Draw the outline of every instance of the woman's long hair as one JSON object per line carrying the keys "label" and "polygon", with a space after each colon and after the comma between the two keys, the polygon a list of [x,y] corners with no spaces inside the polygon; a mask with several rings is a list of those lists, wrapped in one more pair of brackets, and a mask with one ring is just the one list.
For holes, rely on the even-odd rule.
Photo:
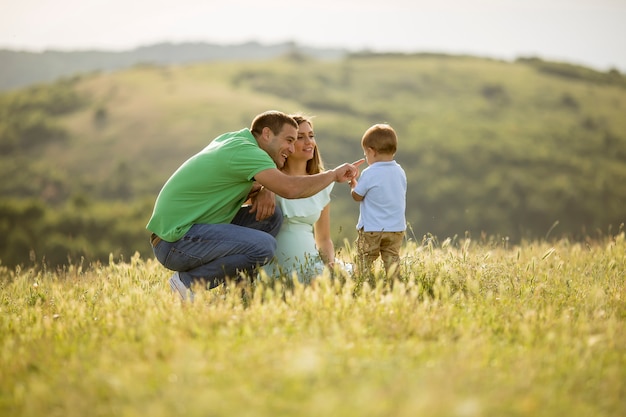
{"label": "woman's long hair", "polygon": [[[306,165],[306,172],[310,175],[320,173],[325,170],[319,149],[317,145],[317,139],[316,144],[314,151],[313,158],[308,161]],[[307,123],[314,129],[312,117],[307,116],[300,114],[290,115],[297,123],[299,127],[303,123]],[[289,162],[289,157],[284,165],[287,166]]]}

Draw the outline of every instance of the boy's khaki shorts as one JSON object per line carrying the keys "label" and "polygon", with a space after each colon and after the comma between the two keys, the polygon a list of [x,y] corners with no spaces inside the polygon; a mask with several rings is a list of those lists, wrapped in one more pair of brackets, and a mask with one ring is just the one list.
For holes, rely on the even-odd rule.
{"label": "boy's khaki shorts", "polygon": [[356,244],[358,259],[357,265],[368,269],[374,261],[380,256],[384,264],[386,272],[394,263],[399,264],[400,258],[399,253],[405,236],[405,232],[366,232],[362,229],[359,229]]}

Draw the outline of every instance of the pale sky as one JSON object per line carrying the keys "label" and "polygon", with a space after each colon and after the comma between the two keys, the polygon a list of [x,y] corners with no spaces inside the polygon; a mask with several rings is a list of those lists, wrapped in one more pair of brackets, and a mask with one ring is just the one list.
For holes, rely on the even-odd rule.
{"label": "pale sky", "polygon": [[0,0],[0,49],[39,51],[46,49],[68,50],[85,49],[123,50],[161,42],[205,42],[225,45],[253,41],[269,44],[291,40],[303,46],[345,48],[351,50],[361,50],[413,52],[438,52],[510,59],[522,56],[535,56],[548,60],[562,61],[589,66],[603,71],[614,68],[626,73],[626,0],[310,0],[302,1],[282,0],[37,0]]}

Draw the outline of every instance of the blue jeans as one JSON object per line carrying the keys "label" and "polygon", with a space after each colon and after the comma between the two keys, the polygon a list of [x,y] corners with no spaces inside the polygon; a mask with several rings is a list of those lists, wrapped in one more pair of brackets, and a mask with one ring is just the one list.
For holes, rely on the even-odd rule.
{"label": "blue jeans", "polygon": [[255,269],[271,260],[276,250],[276,236],[282,224],[282,212],[277,205],[273,216],[261,221],[256,221],[254,213],[249,213],[250,206],[243,206],[230,224],[195,224],[182,238],[175,242],[160,241],[153,249],[156,258],[168,269],[179,272],[180,279],[188,287],[199,282],[213,288],[223,283],[226,278],[239,279],[242,272],[251,276]]}

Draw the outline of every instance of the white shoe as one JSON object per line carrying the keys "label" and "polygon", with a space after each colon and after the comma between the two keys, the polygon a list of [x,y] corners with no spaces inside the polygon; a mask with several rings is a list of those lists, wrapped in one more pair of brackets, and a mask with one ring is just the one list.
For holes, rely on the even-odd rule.
{"label": "white shoe", "polygon": [[188,297],[193,303],[194,296],[193,292],[188,288],[184,284],[180,279],[179,273],[175,272],[169,280],[169,284],[171,289],[173,293],[178,293],[184,302]]}

